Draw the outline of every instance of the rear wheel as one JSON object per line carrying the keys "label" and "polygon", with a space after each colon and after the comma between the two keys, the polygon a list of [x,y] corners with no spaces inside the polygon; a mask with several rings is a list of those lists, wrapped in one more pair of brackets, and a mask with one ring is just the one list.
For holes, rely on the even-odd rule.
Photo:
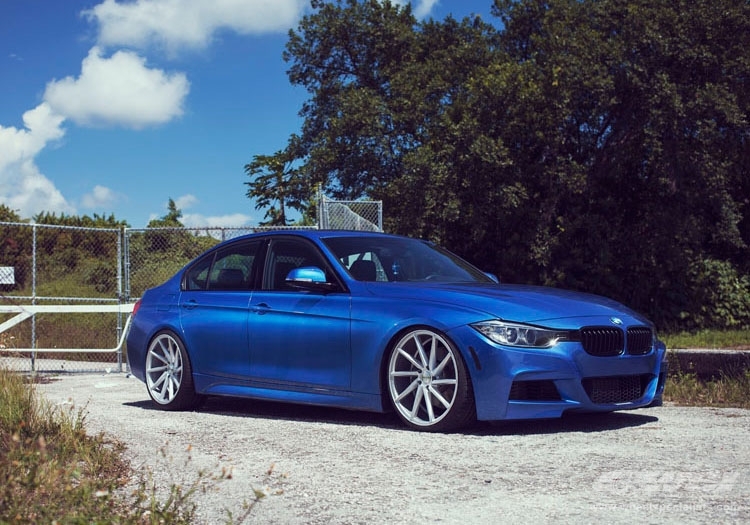
{"label": "rear wheel", "polygon": [[446,337],[434,330],[420,327],[407,333],[391,349],[388,367],[388,387],[390,399],[397,413],[407,426],[419,430],[436,431],[448,431],[467,425],[475,420],[476,413],[472,389],[467,369],[459,352]]}
{"label": "rear wheel", "polygon": [[158,407],[165,410],[186,410],[194,408],[199,404],[201,397],[195,392],[190,363],[184,345],[177,335],[170,331],[162,331],[155,336],[149,347],[145,365],[147,389],[151,398]]}

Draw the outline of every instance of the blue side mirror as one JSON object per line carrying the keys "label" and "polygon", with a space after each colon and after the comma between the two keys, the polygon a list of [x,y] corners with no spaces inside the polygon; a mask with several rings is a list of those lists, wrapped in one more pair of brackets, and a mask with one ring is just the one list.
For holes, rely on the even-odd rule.
{"label": "blue side mirror", "polygon": [[286,277],[285,282],[292,287],[306,290],[323,291],[332,291],[337,289],[337,285],[327,281],[325,273],[321,268],[309,266],[311,267],[301,267],[291,270]]}

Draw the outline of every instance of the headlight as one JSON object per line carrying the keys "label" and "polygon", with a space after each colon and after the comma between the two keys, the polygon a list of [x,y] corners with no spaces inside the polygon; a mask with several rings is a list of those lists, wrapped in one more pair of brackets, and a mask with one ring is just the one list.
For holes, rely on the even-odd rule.
{"label": "headlight", "polygon": [[496,343],[509,346],[539,348],[547,348],[555,345],[559,341],[566,338],[564,331],[546,329],[524,324],[508,322],[497,320],[491,320],[470,325],[489,339]]}

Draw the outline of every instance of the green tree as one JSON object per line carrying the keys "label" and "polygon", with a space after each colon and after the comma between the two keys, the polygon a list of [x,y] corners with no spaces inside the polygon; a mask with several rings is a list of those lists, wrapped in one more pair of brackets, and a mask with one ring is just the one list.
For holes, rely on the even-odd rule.
{"label": "green tree", "polygon": [[261,226],[286,226],[290,223],[287,214],[287,207],[306,215],[311,205],[311,187],[301,176],[296,164],[301,154],[299,150],[299,138],[293,134],[286,149],[279,151],[272,155],[256,155],[251,163],[245,165],[245,171],[252,180],[245,183],[249,188],[246,195],[250,198],[255,200],[255,209],[266,209],[264,218],[269,220],[260,223]]}
{"label": "green tree", "polygon": [[178,209],[175,201],[169,197],[168,201],[166,214],[157,219],[152,219],[147,226],[149,228],[183,228],[184,226],[180,220],[183,217],[182,210]]}
{"label": "green tree", "polygon": [[300,171],[304,177],[336,198],[351,199],[366,197],[382,200],[389,211],[387,229],[444,240],[448,224],[456,226],[462,214],[461,196],[474,191],[466,186],[469,179],[456,176],[451,164],[472,144],[456,121],[462,116],[459,107],[475,69],[492,61],[492,27],[476,20],[417,23],[408,5],[402,8],[389,2],[345,0],[333,3],[313,2],[314,13],[304,18],[292,33],[284,56],[291,64],[289,71],[290,81],[310,91],[311,100],[302,107],[301,115],[305,118],[300,143],[306,157]]}
{"label": "green tree", "polygon": [[571,159],[573,163],[557,171],[530,158],[525,171],[540,169],[553,178],[556,171],[566,179],[579,172],[580,185],[545,207],[558,225],[550,231],[547,254],[540,275],[548,282],[606,293],[649,313],[664,324],[677,324],[694,302],[690,267],[706,258],[732,260],[747,271],[747,212],[748,180],[742,159],[748,156],[748,57],[750,10],[746,2],[727,1],[669,2],[625,1],[497,1],[495,10],[504,24],[502,43],[518,64],[531,64],[547,105],[535,109],[558,124],[559,133],[551,130],[533,144],[560,159]]}

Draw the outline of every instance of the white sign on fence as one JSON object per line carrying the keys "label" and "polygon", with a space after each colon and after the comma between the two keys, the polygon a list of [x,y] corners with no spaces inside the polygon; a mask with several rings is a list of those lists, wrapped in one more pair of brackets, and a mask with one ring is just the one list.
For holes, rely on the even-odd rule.
{"label": "white sign on fence", "polygon": [[4,266],[0,266],[0,285],[14,285],[15,283],[14,271],[14,267]]}

